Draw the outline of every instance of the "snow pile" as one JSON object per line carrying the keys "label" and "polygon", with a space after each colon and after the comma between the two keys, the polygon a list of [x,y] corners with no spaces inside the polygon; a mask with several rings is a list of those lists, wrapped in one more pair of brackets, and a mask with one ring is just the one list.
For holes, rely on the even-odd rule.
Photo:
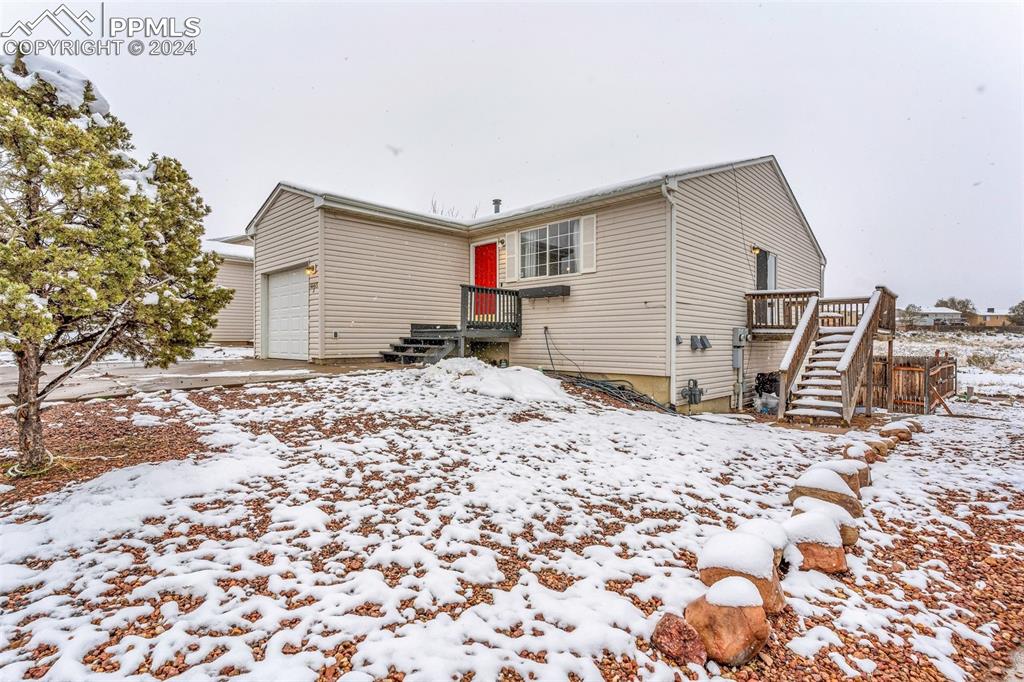
{"label": "snow pile", "polygon": [[796,487],[802,487],[809,488],[842,494],[852,497],[856,497],[854,493],[838,474],[831,470],[818,467],[809,469],[798,478],[794,485]]}
{"label": "snow pile", "polygon": [[561,387],[561,382],[556,379],[545,376],[542,372],[524,367],[495,368],[474,358],[453,358],[443,360],[432,367],[439,373],[450,374],[458,376],[456,385],[464,390],[490,397],[527,403],[536,402],[573,403],[573,399],[568,396]]}
{"label": "snow pile", "polygon": [[815,543],[830,547],[841,547],[842,543],[840,532],[833,518],[816,511],[809,511],[791,517],[782,523],[789,538],[792,543]]}
{"label": "snow pile", "polygon": [[771,520],[760,518],[756,518],[745,522],[739,525],[736,529],[737,532],[744,533],[756,536],[764,540],[775,550],[781,550],[785,548],[789,541],[787,534],[783,526],[779,523]]}
{"label": "snow pile", "polygon": [[731,576],[719,580],[710,587],[705,595],[706,600],[713,605],[728,607],[744,607],[763,606],[763,600],[755,585],[746,578],[738,576]]}
{"label": "snow pile", "polygon": [[732,531],[720,533],[709,538],[700,552],[697,565],[698,569],[715,568],[723,568],[759,578],[771,578],[774,572],[774,551],[771,545],[760,537],[741,532]]}
{"label": "snow pile", "polygon": [[839,505],[812,497],[803,496],[796,499],[793,503],[793,508],[801,512],[815,512],[829,517],[837,526],[841,525],[853,527],[857,525],[853,516],[845,509]]}

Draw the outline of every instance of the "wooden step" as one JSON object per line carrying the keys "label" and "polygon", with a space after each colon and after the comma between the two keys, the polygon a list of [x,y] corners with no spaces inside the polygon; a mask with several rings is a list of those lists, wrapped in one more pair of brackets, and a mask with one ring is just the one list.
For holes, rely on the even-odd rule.
{"label": "wooden step", "polygon": [[826,378],[834,378],[838,381],[839,372],[833,369],[810,369],[803,374],[803,378],[817,378],[821,377]]}
{"label": "wooden step", "polygon": [[819,336],[830,335],[838,335],[840,334],[851,335],[855,332],[856,328],[855,326],[819,326]]}
{"label": "wooden step", "polygon": [[842,413],[829,410],[813,408],[797,408],[788,410],[785,413],[787,417],[806,417],[815,418],[842,419]]}
{"label": "wooden step", "polygon": [[413,346],[441,346],[450,340],[443,337],[403,337],[401,340],[401,344]]}
{"label": "wooden step", "polygon": [[820,370],[832,369],[834,370],[838,365],[839,360],[821,360],[819,361],[812,361],[808,363],[808,368],[813,369],[822,369]]}
{"label": "wooden step", "polygon": [[809,378],[801,379],[798,383],[798,387],[814,387],[841,386],[841,382],[838,378],[834,379],[826,378],[820,378],[817,377],[813,378]]}
{"label": "wooden step", "polygon": [[852,340],[852,336],[847,334],[835,334],[827,331],[822,333],[819,329],[819,336],[816,342],[819,343],[841,343],[847,345]]}
{"label": "wooden step", "polygon": [[793,390],[793,394],[799,396],[839,397],[841,397],[842,393],[841,390],[835,389],[831,389],[820,387],[810,387]]}
{"label": "wooden step", "polygon": [[843,356],[843,352],[835,350],[816,350],[811,355],[811,359],[838,359]]}
{"label": "wooden step", "polygon": [[797,407],[805,407],[819,409],[829,409],[841,411],[843,406],[841,401],[833,401],[812,397],[801,397],[789,403]]}
{"label": "wooden step", "polygon": [[819,340],[814,347],[814,352],[821,351],[836,351],[841,352],[845,351],[848,346],[848,343],[841,343],[837,342],[833,343],[821,343]]}

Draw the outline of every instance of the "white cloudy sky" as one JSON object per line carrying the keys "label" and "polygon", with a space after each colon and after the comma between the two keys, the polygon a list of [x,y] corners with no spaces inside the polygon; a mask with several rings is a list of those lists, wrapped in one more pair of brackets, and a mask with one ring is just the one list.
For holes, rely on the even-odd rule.
{"label": "white cloudy sky", "polygon": [[[106,3],[107,16],[199,16],[203,25],[196,57],[79,57],[65,60],[91,76],[134,132],[140,152],[157,151],[183,160],[214,210],[206,230],[215,237],[240,232],[277,180],[284,179],[423,211],[434,197],[467,213],[501,196],[508,208],[671,168],[775,153],[830,260],[825,283],[829,294],[862,294],[875,283],[887,283],[907,303],[931,304],[940,294],[971,296],[979,306],[1007,306],[1024,298],[1024,135],[1024,58],[1021,4],[764,4],[552,5],[134,4]],[[54,4],[0,4],[3,27]],[[75,9],[98,9],[98,3],[68,3]]]}

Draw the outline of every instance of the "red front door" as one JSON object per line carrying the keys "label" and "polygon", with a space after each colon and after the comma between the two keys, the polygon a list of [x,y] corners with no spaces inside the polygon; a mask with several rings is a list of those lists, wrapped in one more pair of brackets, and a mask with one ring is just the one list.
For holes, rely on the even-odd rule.
{"label": "red front door", "polygon": [[[474,277],[473,284],[482,287],[497,288],[497,246],[494,242],[474,246]],[[487,294],[475,293],[474,314],[478,317],[496,314],[496,298],[494,294]]]}

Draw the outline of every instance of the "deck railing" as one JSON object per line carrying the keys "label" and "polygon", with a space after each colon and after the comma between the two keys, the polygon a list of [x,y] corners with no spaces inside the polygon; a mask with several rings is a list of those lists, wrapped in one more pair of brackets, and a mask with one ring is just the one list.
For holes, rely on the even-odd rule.
{"label": "deck railing", "polygon": [[471,336],[475,333],[484,336],[520,336],[522,327],[522,305],[518,290],[484,287],[465,284],[461,286],[461,329],[463,333]]}
{"label": "deck railing", "polygon": [[793,290],[763,290],[747,292],[747,327],[755,332],[786,332],[796,329],[811,298],[817,297],[819,292],[813,289],[795,289]]}

